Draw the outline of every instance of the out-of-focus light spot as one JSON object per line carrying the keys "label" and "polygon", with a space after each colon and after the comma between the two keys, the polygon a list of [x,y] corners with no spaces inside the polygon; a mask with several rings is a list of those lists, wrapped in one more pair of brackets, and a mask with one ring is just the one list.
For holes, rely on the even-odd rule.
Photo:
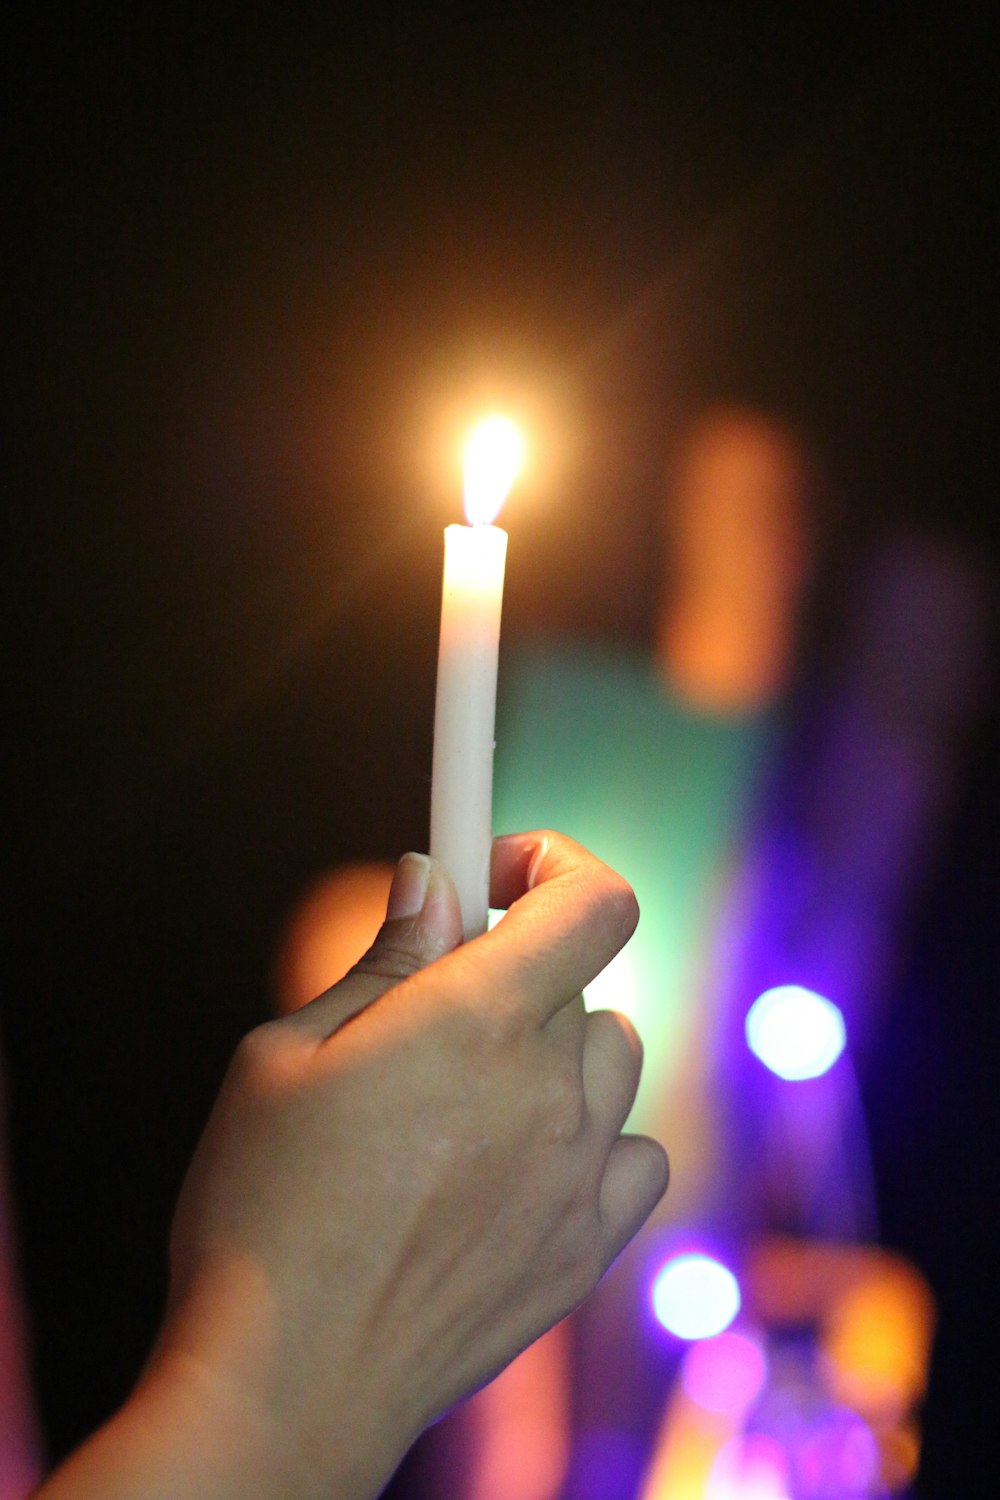
{"label": "out-of-focus light spot", "polygon": [[718,1413],[740,1412],[748,1408],[760,1392],[767,1375],[767,1363],[764,1351],[756,1341],[745,1334],[729,1331],[694,1343],[686,1353],[681,1370],[681,1378],[688,1396],[705,1410]]}
{"label": "out-of-focus light spot", "polygon": [[920,1460],[920,1435],[914,1423],[902,1428],[891,1429],[887,1432],[879,1432],[881,1459],[885,1482],[891,1494],[895,1494],[916,1478]]}
{"label": "out-of-focus light spot", "polygon": [[787,985],[766,990],[752,1005],[746,1017],[746,1038],[751,1051],[774,1073],[787,1081],[798,1081],[817,1077],[829,1070],[842,1053],[846,1044],[846,1032],[843,1017],[837,1006],[819,994],[797,985]]}
{"label": "out-of-focus light spot", "polygon": [[283,1013],[299,1009],[345,975],[372,944],[384,919],[393,869],[387,864],[372,863],[346,866],[322,878],[302,899],[289,923],[279,951],[275,974],[278,1006]]}
{"label": "out-of-focus light spot", "polygon": [[733,1273],[718,1261],[704,1254],[694,1253],[673,1257],[660,1269],[653,1283],[651,1298],[656,1317],[665,1328],[678,1337],[689,1340],[712,1338],[725,1330],[740,1310],[741,1297],[738,1283]]}
{"label": "out-of-focus light spot", "polygon": [[814,1414],[806,1429],[795,1437],[793,1461],[798,1489],[817,1500],[863,1500],[872,1495],[880,1467],[878,1446],[871,1430],[858,1414],[844,1407],[827,1407]]}
{"label": "out-of-focus light spot", "polygon": [[518,428],[506,417],[494,415],[480,421],[468,437],[465,449],[465,471],[464,490],[466,515],[470,525],[488,525],[494,521],[520,470],[524,454],[524,443]]}
{"label": "out-of-focus light spot", "polygon": [[756,1433],[734,1438],[721,1449],[711,1471],[705,1493],[705,1500],[790,1500],[788,1464],[784,1449],[776,1439],[764,1434]]}
{"label": "out-of-focus light spot", "polygon": [[885,1419],[898,1418],[918,1401],[926,1386],[928,1359],[934,1314],[930,1293],[922,1277],[908,1264],[886,1260],[874,1265],[864,1280],[845,1289],[831,1309],[824,1343],[835,1391],[844,1402],[870,1416],[876,1414]]}

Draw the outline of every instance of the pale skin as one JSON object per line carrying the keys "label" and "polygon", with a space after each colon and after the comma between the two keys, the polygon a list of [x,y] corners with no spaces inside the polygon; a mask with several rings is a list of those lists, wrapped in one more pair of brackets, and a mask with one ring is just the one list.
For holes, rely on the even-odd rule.
{"label": "pale skin", "polygon": [[495,842],[490,900],[508,914],[494,931],[463,946],[455,891],[439,865],[408,855],[397,868],[386,921],[370,951],[346,977],[310,1004],[251,1033],[238,1048],[182,1191],[171,1240],[171,1297],[163,1329],[139,1385],[125,1406],[40,1488],[37,1500],[197,1500],[364,1500],[376,1496],[418,1433],[577,1305],[652,1211],[667,1186],[667,1157],[654,1140],[620,1134],[638,1085],[642,1049],[630,1022],[613,1012],[586,1013],[579,994],[627,941],[639,915],[628,884],[578,846],[557,834],[528,834]]}

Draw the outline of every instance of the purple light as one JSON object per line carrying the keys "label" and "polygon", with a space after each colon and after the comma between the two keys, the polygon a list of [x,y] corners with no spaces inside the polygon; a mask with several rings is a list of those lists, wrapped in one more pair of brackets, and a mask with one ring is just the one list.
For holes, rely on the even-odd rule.
{"label": "purple light", "polygon": [[673,1257],[660,1269],[653,1283],[651,1298],[656,1317],[663,1326],[678,1337],[688,1340],[712,1338],[727,1328],[740,1310],[741,1296],[736,1277],[723,1264],[704,1254],[693,1253]]}
{"label": "purple light", "polygon": [[572,1463],[566,1490],[576,1500],[607,1500],[607,1496],[632,1495],[638,1494],[647,1461],[645,1447],[636,1435],[617,1428],[596,1428],[582,1431],[573,1445]]}
{"label": "purple light", "polygon": [[693,1343],[685,1355],[681,1370],[681,1379],[688,1396],[704,1409],[718,1413],[731,1413],[743,1411],[750,1406],[760,1392],[767,1375],[766,1355],[758,1343],[744,1334],[730,1331]]}
{"label": "purple light", "polygon": [[787,1081],[799,1081],[817,1077],[829,1070],[842,1053],[846,1044],[846,1031],[843,1016],[835,1004],[817,993],[797,985],[787,985],[769,989],[759,996],[748,1012],[745,1025],[747,1042],[750,1049],[771,1071]]}
{"label": "purple light", "polygon": [[858,1414],[845,1407],[829,1407],[814,1415],[804,1430],[795,1436],[791,1447],[798,1488],[812,1500],[867,1500],[874,1493],[879,1469],[878,1447],[871,1430]]}

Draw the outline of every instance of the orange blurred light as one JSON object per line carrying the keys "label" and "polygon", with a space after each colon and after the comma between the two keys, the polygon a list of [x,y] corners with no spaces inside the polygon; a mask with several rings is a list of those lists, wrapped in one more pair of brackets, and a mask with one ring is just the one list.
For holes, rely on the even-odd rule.
{"label": "orange blurred light", "polygon": [[372,944],[384,918],[392,872],[390,864],[366,863],[347,866],[326,875],[306,894],[290,920],[277,958],[276,981],[278,1009],[284,1013],[300,1008],[342,978]]}
{"label": "orange blurred light", "polygon": [[925,1284],[916,1272],[902,1262],[885,1259],[860,1283],[847,1289],[831,1306],[824,1341],[836,1396],[856,1409],[870,1415],[899,1416],[907,1412],[924,1394],[933,1321],[933,1304]]}
{"label": "orange blurred light", "polygon": [[475,1418],[478,1440],[468,1487],[468,1500],[554,1500],[562,1490],[570,1458],[569,1366],[570,1356],[568,1324],[562,1322],[533,1344],[475,1397],[470,1407]]}

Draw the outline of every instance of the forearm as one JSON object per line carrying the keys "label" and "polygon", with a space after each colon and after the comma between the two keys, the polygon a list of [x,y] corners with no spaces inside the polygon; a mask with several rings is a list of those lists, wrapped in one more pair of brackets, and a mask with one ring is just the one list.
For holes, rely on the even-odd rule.
{"label": "forearm", "polygon": [[122,1408],[59,1467],[37,1492],[36,1500],[142,1500],[235,1500],[239,1494],[267,1494],[270,1490],[245,1485],[247,1466],[254,1463],[257,1435],[242,1432],[237,1415],[220,1415],[219,1401],[199,1398],[196,1381],[180,1379],[174,1371],[161,1368],[147,1374]]}
{"label": "forearm", "polygon": [[[36,1491],[34,1500],[244,1500],[251,1494],[255,1500],[372,1500],[388,1478],[376,1461],[360,1451],[356,1439],[349,1454],[344,1440],[342,1465],[333,1464],[328,1453],[322,1477],[311,1478],[308,1465],[286,1454],[278,1434],[271,1432],[259,1413],[242,1410],[198,1370],[162,1361],[149,1371],[121,1410],[69,1457]],[[331,1485],[331,1470],[340,1476]]]}

